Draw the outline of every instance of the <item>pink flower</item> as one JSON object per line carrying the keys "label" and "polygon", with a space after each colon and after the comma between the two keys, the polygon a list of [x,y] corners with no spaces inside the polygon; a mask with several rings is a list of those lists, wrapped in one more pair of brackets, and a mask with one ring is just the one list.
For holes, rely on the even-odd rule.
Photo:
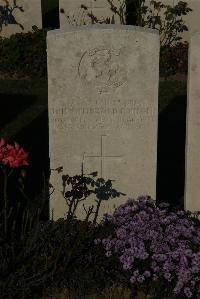
{"label": "pink flower", "polygon": [[[0,144],[0,162],[2,162],[7,165],[14,168],[19,167],[23,165],[28,165],[28,154],[18,143],[14,142],[14,145],[7,144],[6,146],[4,139],[3,142],[1,139]],[[2,147],[1,145],[2,143]]]}

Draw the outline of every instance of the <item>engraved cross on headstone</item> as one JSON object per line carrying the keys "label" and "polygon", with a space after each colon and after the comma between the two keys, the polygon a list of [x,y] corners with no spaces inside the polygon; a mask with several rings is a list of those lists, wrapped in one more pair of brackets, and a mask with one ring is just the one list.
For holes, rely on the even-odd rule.
{"label": "engraved cross on headstone", "polygon": [[124,156],[120,155],[118,156],[117,154],[116,156],[112,155],[104,155],[104,145],[103,140],[104,142],[104,137],[108,135],[101,135],[101,140],[100,155],[88,155],[86,156],[84,152],[83,156],[83,160],[84,162],[84,158],[99,158],[101,162],[101,166],[100,168],[101,174],[100,172],[102,179],[103,177],[103,164],[104,158],[120,158]]}

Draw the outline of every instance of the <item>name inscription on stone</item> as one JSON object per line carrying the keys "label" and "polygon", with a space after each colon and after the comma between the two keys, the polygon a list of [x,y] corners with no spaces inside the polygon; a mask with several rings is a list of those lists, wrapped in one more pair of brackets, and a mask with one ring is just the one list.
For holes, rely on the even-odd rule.
{"label": "name inscription on stone", "polygon": [[79,103],[75,101],[64,105],[66,106],[51,108],[50,110],[49,117],[53,128],[60,130],[73,129],[85,130],[125,128],[139,128],[143,127],[144,123],[153,121],[155,116],[154,110],[152,106],[145,103],[140,103],[135,100],[130,100],[123,104],[118,101],[112,101],[106,104],[102,101],[98,106],[93,104],[93,105],[88,103],[84,105]]}

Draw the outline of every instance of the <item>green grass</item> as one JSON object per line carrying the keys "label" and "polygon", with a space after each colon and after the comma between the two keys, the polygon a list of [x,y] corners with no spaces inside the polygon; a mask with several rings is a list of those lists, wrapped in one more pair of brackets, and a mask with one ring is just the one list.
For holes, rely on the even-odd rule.
{"label": "green grass", "polygon": [[14,94],[33,95],[37,95],[42,97],[45,96],[46,98],[47,94],[47,82],[44,78],[43,80],[30,80],[32,81],[26,80],[0,80],[0,94]]}
{"label": "green grass", "polygon": [[187,94],[187,81],[160,81],[159,84],[159,113],[163,111],[177,96],[186,96]]}
{"label": "green grass", "polygon": [[0,80],[0,96],[1,100],[0,119],[0,136],[6,138],[7,140],[11,139],[17,134],[25,127],[29,125],[39,114],[47,108],[47,84],[46,80],[35,81],[21,80]]}

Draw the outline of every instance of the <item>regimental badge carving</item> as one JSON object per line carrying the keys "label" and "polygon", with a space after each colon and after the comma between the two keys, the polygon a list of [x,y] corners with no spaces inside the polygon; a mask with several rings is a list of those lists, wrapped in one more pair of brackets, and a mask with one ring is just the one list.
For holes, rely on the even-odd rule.
{"label": "regimental badge carving", "polygon": [[127,80],[127,74],[125,65],[120,61],[120,50],[115,50],[103,48],[96,48],[85,52],[82,56],[79,63],[78,69],[78,73],[80,78],[84,84],[96,89],[100,93],[112,91],[117,88],[123,85]]}

